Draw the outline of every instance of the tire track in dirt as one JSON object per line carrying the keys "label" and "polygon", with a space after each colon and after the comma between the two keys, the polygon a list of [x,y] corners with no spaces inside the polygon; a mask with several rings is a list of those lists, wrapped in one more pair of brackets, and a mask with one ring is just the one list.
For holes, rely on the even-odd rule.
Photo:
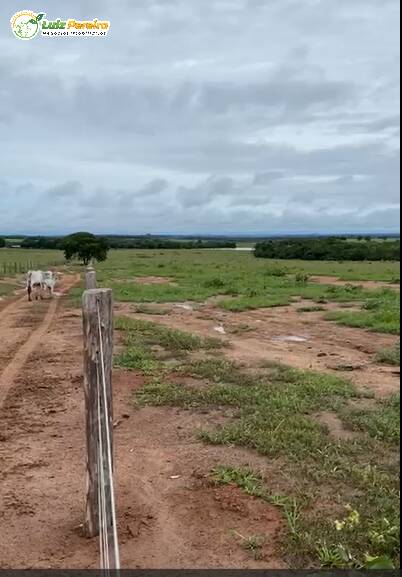
{"label": "tire track in dirt", "polygon": [[[14,355],[12,359],[0,375],[0,409],[1,409],[17,377],[30,356],[35,350],[40,343],[42,338],[48,331],[57,311],[59,300],[57,298],[51,301],[45,317],[40,325],[30,334],[25,342]],[[21,306],[25,300],[25,295],[24,297],[9,305],[2,312],[2,322],[0,322],[0,332],[9,320],[10,314],[17,313],[21,310]],[[79,280],[77,276],[65,278],[64,286],[62,287],[63,293],[71,289]]]}

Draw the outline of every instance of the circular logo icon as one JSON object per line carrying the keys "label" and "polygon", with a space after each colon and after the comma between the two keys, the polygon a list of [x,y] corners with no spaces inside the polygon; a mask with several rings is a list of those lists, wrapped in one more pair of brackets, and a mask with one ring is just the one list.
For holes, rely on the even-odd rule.
{"label": "circular logo icon", "polygon": [[27,11],[23,11],[14,15],[11,20],[11,24],[12,30],[14,34],[18,39],[25,40],[31,40],[36,37],[39,31],[39,22],[37,16],[33,12]]}

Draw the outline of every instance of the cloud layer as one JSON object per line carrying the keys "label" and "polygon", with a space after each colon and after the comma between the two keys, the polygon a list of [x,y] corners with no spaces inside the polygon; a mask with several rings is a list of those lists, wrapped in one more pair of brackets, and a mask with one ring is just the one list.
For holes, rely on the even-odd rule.
{"label": "cloud layer", "polygon": [[[49,18],[109,18],[113,27],[107,39],[70,38],[66,39],[37,38],[30,42],[19,42],[4,26],[0,41],[0,148],[0,233],[58,233],[85,228],[95,232],[152,233],[246,233],[384,231],[399,231],[399,0],[337,0],[204,0],[91,1],[83,3],[73,0],[55,11],[53,2],[32,0],[30,9],[48,13]],[[0,19],[6,23],[15,11],[15,3],[7,0],[0,5]]]}

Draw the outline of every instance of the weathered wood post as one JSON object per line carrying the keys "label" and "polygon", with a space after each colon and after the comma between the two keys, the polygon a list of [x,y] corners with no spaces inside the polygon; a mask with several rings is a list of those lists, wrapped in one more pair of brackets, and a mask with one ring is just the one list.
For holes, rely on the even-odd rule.
{"label": "weathered wood post", "polygon": [[[113,295],[111,289],[93,289],[85,291],[83,298],[84,357],[84,384],[86,419],[87,459],[87,486],[85,520],[84,527],[86,536],[92,538],[99,534],[99,506],[98,463],[99,441],[98,399],[100,390],[102,418],[105,414],[105,409],[103,401],[103,374],[106,382],[107,407],[109,418],[109,429],[111,437],[113,433],[112,378],[113,352]],[[103,347],[104,374],[102,369],[101,342]]]}
{"label": "weathered wood post", "polygon": [[97,289],[96,272],[92,265],[91,265],[87,268],[85,277],[86,281],[86,289],[88,290]]}

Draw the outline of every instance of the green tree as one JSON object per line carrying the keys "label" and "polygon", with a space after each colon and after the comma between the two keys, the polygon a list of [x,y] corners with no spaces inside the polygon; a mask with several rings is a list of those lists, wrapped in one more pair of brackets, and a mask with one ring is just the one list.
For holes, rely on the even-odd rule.
{"label": "green tree", "polygon": [[107,240],[101,237],[97,237],[91,233],[83,232],[79,232],[66,237],[61,241],[61,247],[64,252],[66,260],[70,261],[76,259],[82,261],[86,266],[93,260],[100,262],[104,262],[107,258],[109,247]]}
{"label": "green tree", "polygon": [[6,242],[4,238],[0,238],[0,248],[4,248],[6,246]]}

